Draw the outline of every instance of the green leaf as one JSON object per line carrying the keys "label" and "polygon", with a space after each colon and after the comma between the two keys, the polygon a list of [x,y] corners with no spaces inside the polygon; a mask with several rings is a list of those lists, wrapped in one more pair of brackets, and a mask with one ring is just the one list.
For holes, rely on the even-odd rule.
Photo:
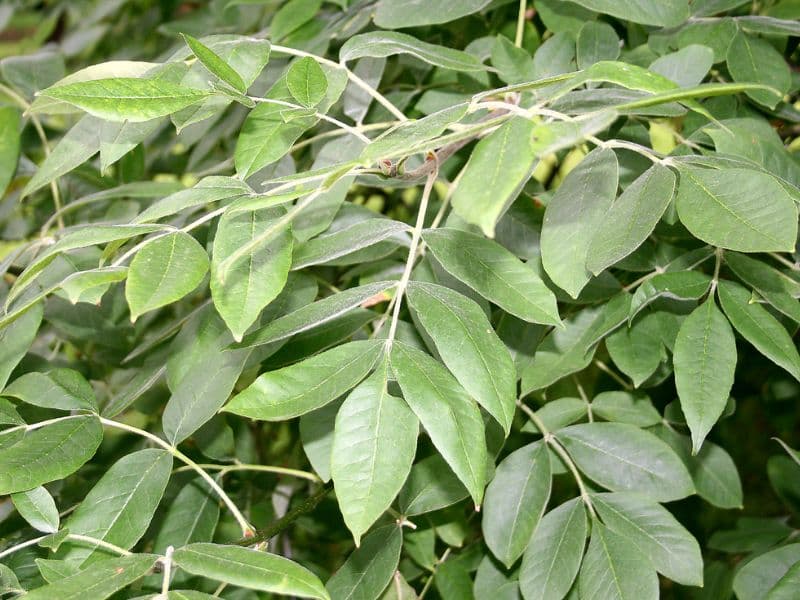
{"label": "green leaf", "polygon": [[702,169],[681,166],[676,206],[681,221],[693,235],[712,245],[742,252],[793,251],[797,235],[797,206],[778,181],[768,174],[753,170],[736,168],[719,170]]}
{"label": "green leaf", "polygon": [[599,61],[608,60],[612,61],[616,60],[620,52],[620,41],[612,26],[606,23],[595,21],[587,21],[581,28],[578,34],[576,42],[576,57],[578,69],[584,69]]}
{"label": "green leaf", "polygon": [[145,313],[175,302],[191,292],[201,283],[208,269],[209,262],[206,252],[194,238],[182,231],[155,238],[142,247],[131,262],[125,292],[126,299],[130,308],[132,322]]}
{"label": "green leaf", "polygon": [[791,600],[796,595],[797,591],[800,587],[800,560],[797,561],[781,578],[769,591],[767,595],[767,600]]}
{"label": "green leaf", "polygon": [[322,0],[289,0],[280,7],[275,14],[270,23],[270,37],[274,40],[281,40],[301,27],[316,15],[322,3]]}
{"label": "green leaf", "polygon": [[534,169],[536,158],[529,141],[535,126],[531,120],[520,118],[513,118],[495,131],[478,142],[460,176],[460,180],[452,197],[453,210],[469,223],[479,226],[488,237],[494,237],[496,223],[517,196]]}
{"label": "green leaf", "polygon": [[641,318],[637,319],[630,328],[622,327],[607,337],[605,343],[610,356],[618,368],[632,379],[634,386],[638,388],[643,383],[657,370],[662,361],[666,359],[666,353],[663,342],[662,314],[656,313],[648,313]]}
{"label": "green leaf", "polygon": [[410,282],[407,289],[408,300],[422,326],[432,339],[442,360],[466,391],[497,420],[508,435],[515,412],[516,388],[516,374],[510,354],[493,330],[485,314],[478,305],[468,298],[443,286],[419,282]]}
{"label": "green leaf", "polygon": [[589,423],[573,425],[559,431],[557,436],[579,468],[598,484],[613,491],[625,491],[634,492],[660,502],[665,502],[686,497],[695,491],[688,472],[683,464],[670,447],[651,433],[639,429],[632,425],[620,423]]}
{"label": "green leaf", "polygon": [[398,566],[403,539],[401,528],[394,523],[374,530],[364,538],[363,544],[354,551],[336,573],[331,577],[326,586],[331,598],[378,598],[391,580]]}
{"label": "green leaf", "polygon": [[690,87],[699,85],[708,73],[714,62],[714,51],[706,45],[691,44],[675,52],[661,56],[650,64],[648,69],[669,79],[682,87]]}
{"label": "green leaf", "polygon": [[585,510],[580,499],[577,498],[564,503],[544,516],[536,529],[523,557],[519,575],[519,586],[525,600],[560,600],[567,595],[578,573],[582,560],[588,529]]}
{"label": "green leaf", "polygon": [[791,71],[783,57],[767,40],[746,34],[739,30],[730,42],[726,60],[730,74],[736,82],[748,82],[764,84],[777,90],[781,95],[765,90],[752,90],[745,93],[753,100],[772,109],[782,100],[782,95],[787,93],[791,85]]}
{"label": "green leaf", "polygon": [[800,305],[795,298],[798,294],[798,283],[762,261],[737,253],[727,252],[724,256],[725,263],[729,266],[736,276],[749,286],[775,308],[798,323],[800,323]]}
{"label": "green leaf", "polygon": [[222,410],[259,420],[280,421],[299,416],[323,406],[353,388],[372,370],[383,351],[383,341],[371,340],[345,343],[288,367],[262,374],[247,388],[233,398]]}
{"label": "green leaf", "polygon": [[0,148],[0,198],[4,196],[6,190],[15,175],[20,151],[20,143],[21,121],[20,112],[16,108],[8,106],[2,106],[0,109],[0,137],[4,142],[2,148]]}
{"label": "green leaf", "polygon": [[135,222],[142,223],[157,221],[165,217],[173,215],[190,208],[194,208],[220,201],[229,200],[248,195],[253,194],[253,190],[244,182],[233,177],[221,176],[210,176],[202,179],[193,187],[177,191],[161,199],[148,207],[135,218]]}
{"label": "green leaf", "polygon": [[210,542],[213,538],[220,512],[219,499],[210,489],[205,481],[198,477],[183,486],[169,506],[153,543],[153,552],[163,554],[169,545],[178,548],[197,542]]}
{"label": "green leaf", "polygon": [[87,598],[99,600],[104,600],[147,574],[155,565],[159,557],[152,554],[137,554],[133,555],[111,558],[94,563],[91,567],[47,585],[34,589],[24,596],[33,600],[50,600],[54,598],[61,600],[81,600]]}
{"label": "green leaf", "polygon": [[366,164],[370,164],[380,159],[390,159],[407,155],[421,150],[420,145],[435,139],[443,133],[449,126],[463,118],[467,114],[468,106],[465,102],[441,110],[417,120],[412,120],[401,123],[376,139],[366,146],[359,156],[359,160]]}
{"label": "green leaf", "polygon": [[0,329],[0,388],[5,386],[12,372],[28,351],[36,335],[42,320],[43,312],[42,303],[37,303],[18,318]]}
{"label": "green leaf", "polygon": [[609,209],[616,195],[618,175],[618,165],[615,153],[609,149],[596,149],[584,158],[566,177],[547,206],[541,233],[541,255],[544,268],[553,282],[575,298],[592,277],[586,267],[592,237]]}
{"label": "green leaf", "polygon": [[400,54],[408,54],[422,61],[432,65],[455,71],[481,71],[487,68],[474,57],[465,52],[420,41],[411,35],[395,32],[380,31],[356,35],[347,40],[339,52],[339,60],[343,63],[367,56],[379,58]]}
{"label": "green leaf", "polygon": [[321,102],[327,91],[328,83],[324,72],[315,59],[308,57],[302,57],[293,62],[286,75],[286,84],[293,98],[301,105],[307,108],[312,108]]}
{"label": "green leaf", "polygon": [[0,496],[31,489],[45,483],[64,478],[73,473],[92,457],[102,441],[102,427],[96,416],[77,416],[27,431],[21,436],[0,447]]}
{"label": "green leaf", "polygon": [[[147,449],[127,454],[105,471],[103,475],[65,522],[64,526],[72,534],[81,534],[105,541],[125,549],[131,549],[146,532],[159,504],[170,477],[173,459],[171,454],[162,449]],[[108,551],[90,544],[66,542],[59,553],[60,558],[77,564],[96,563],[100,558],[105,558]]]}
{"label": "green leaf", "polygon": [[406,236],[401,235],[410,229],[407,224],[389,219],[373,218],[357,222],[341,230],[314,238],[296,247],[293,254],[292,269],[296,270],[319,264],[323,264],[374,245],[390,238],[394,241],[405,240]]}
{"label": "green leaf", "polygon": [[53,533],[58,530],[60,521],[57,507],[53,498],[44,486],[39,486],[30,490],[16,493],[11,495],[12,502],[19,513],[33,528],[46,533]]}
{"label": "green leaf", "polygon": [[724,410],[733,382],[737,355],[734,335],[729,323],[712,299],[708,299],[685,319],[680,329],[675,343],[674,358],[675,381],[682,410],[692,434],[693,454],[698,452],[705,438]]}
{"label": "green leaf", "polygon": [[676,178],[671,170],[663,166],[655,164],[631,184],[600,219],[587,251],[586,267],[595,275],[615,264],[635,251],[651,234],[671,201],[675,188]]}
{"label": "green leaf", "polygon": [[392,346],[391,359],[392,368],[406,400],[416,414],[437,449],[469,491],[475,504],[480,506],[487,478],[486,467],[487,453],[483,421],[476,403],[447,371],[435,360],[423,352],[400,342],[394,342]]}
{"label": "green leaf", "polygon": [[398,505],[403,515],[410,516],[431,512],[451,505],[468,497],[469,493],[457,476],[440,454],[435,454],[417,462],[412,468],[408,478],[398,497]]}
{"label": "green leaf", "polygon": [[310,304],[270,322],[266,326],[251,333],[244,337],[241,342],[233,347],[242,348],[268,344],[287,339],[294,335],[317,327],[356,309],[366,301],[396,286],[396,282],[380,281],[359,286],[333,294]]}
{"label": "green leaf", "polygon": [[612,531],[598,521],[593,521],[592,526],[591,540],[578,577],[578,587],[581,598],[587,600],[657,600],[659,596],[659,588],[657,575],[649,561],[628,539]]}
{"label": "green leaf", "polygon": [[293,239],[290,228],[283,228],[266,243],[255,248],[234,262],[224,274],[220,272],[220,265],[236,251],[261,235],[272,226],[285,213],[280,209],[230,213],[224,214],[220,219],[214,241],[211,265],[211,294],[216,308],[227,324],[236,342],[241,341],[246,331],[255,323],[264,307],[276,298],[286,284],[292,258]]}
{"label": "green leaf", "polygon": [[736,574],[733,586],[737,598],[741,600],[759,600],[766,599],[771,588],[779,582],[800,559],[800,544],[795,543],[782,546],[756,557],[745,564]]}
{"label": "green leaf", "polygon": [[703,561],[698,543],[692,535],[673,517],[671,513],[658,504],[632,494],[624,493],[592,494],[592,502],[605,526],[629,541],[644,555],[648,558],[657,571],[675,582],[692,586],[703,586]]}
{"label": "green leaf", "polygon": [[660,423],[663,419],[651,402],[650,398],[645,395],[622,391],[611,391],[598,394],[591,402],[592,414],[605,420],[631,424],[640,427],[648,427]]}
{"label": "green leaf", "polygon": [[375,373],[352,390],[338,412],[336,418],[331,456],[331,472],[341,513],[358,546],[362,536],[389,507],[406,480],[415,456],[419,426],[417,418],[404,401],[391,395],[388,390],[388,365],[381,365]]}
{"label": "green leaf", "polygon": [[97,402],[92,387],[79,372],[70,369],[58,368],[44,373],[32,372],[24,374],[15,380],[3,391],[3,395],[14,397],[33,405],[62,410],[80,410],[97,411]]}
{"label": "green leaf", "polygon": [[163,79],[158,79],[116,78],[94,80],[55,86],[41,91],[40,95],[69,103],[99,118],[111,121],[141,122],[170,114],[204,100],[209,96],[209,92],[182,86]]}
{"label": "green leaf", "polygon": [[660,298],[679,300],[696,300],[705,295],[711,285],[711,278],[702,272],[694,271],[676,271],[658,274],[650,278],[638,287],[631,300],[631,305],[629,319],[632,320],[634,316],[646,306]]}
{"label": "green leaf", "polygon": [[673,27],[679,25],[689,18],[689,2],[685,0],[573,0],[579,5],[594,11],[610,15],[622,19],[644,24],[665,27]]}
{"label": "green leaf", "polygon": [[734,328],[762,354],[800,380],[800,355],[791,337],[782,324],[764,308],[752,300],[751,293],[738,284],[724,280],[719,282],[718,293],[721,306]]}
{"label": "green leaf", "polygon": [[247,92],[247,86],[239,74],[218,55],[211,49],[197,39],[187,34],[182,34],[182,37],[193,53],[208,71],[235,89],[242,93]]}
{"label": "green leaf", "polygon": [[499,463],[494,477],[487,488],[482,523],[482,529],[486,543],[494,555],[510,568],[524,552],[546,509],[551,489],[551,481],[550,458],[545,444],[540,441],[525,446],[511,453]]}
{"label": "green leaf", "polygon": [[305,568],[283,557],[258,550],[235,546],[205,543],[199,543],[186,546],[175,551],[172,558],[178,566],[190,573],[241,587],[278,594],[323,600],[330,600],[330,597],[317,577]]}
{"label": "green leaf", "polygon": [[491,2],[488,0],[460,0],[452,2],[438,3],[425,3],[418,0],[379,0],[373,17],[375,24],[384,29],[398,29],[450,22],[465,16],[479,11]]}
{"label": "green leaf", "polygon": [[454,229],[437,229],[423,231],[423,239],[437,260],[448,272],[484,297],[510,313],[526,321],[554,325],[560,324],[555,296],[533,270],[500,245],[478,235]]}
{"label": "green leaf", "polygon": [[110,266],[86,271],[79,271],[68,277],[61,283],[60,287],[72,304],[83,302],[100,305],[104,294],[108,291],[112,284],[123,281],[127,278],[128,268],[121,266]]}

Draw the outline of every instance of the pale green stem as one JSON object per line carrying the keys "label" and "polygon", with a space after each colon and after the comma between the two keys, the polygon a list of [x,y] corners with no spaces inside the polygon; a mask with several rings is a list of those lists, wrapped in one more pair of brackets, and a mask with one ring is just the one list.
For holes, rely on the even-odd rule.
{"label": "pale green stem", "polygon": [[[282,467],[266,465],[244,464],[223,465],[213,464],[198,464],[197,466],[205,470],[219,470],[221,477],[230,472],[239,471],[251,471],[264,472],[290,476],[305,479],[317,483],[321,483],[319,477],[312,473],[300,470]],[[184,466],[175,470],[175,472],[180,472],[192,469],[192,467]]]}
{"label": "pale green stem", "polygon": [[401,121],[407,121],[408,119],[403,113],[386,98],[375,89],[364,81],[348,68],[344,65],[314,54],[292,48],[276,45],[272,45],[270,51],[300,57],[309,57],[321,63],[331,67],[344,70],[349,80],[359,87],[389,111],[394,116]]}
{"label": "pale green stem", "polygon": [[800,270],[800,265],[791,261],[790,261],[779,254],[775,252],[770,252],[769,255],[771,257],[785,266],[795,271]]}
{"label": "pale green stem", "polygon": [[556,452],[569,469],[578,487],[581,498],[591,515],[595,517],[596,513],[589,494],[582,477],[573,461],[554,434],[549,431],[539,417],[526,405],[521,400],[517,400],[517,405],[527,415],[537,428],[542,433],[544,441]]}
{"label": "pale green stem", "polygon": [[519,9],[516,29],[515,40],[515,47],[521,47],[522,45],[524,34],[524,28],[526,17],[527,4],[526,0],[520,0],[519,5]]}
{"label": "pale green stem", "polygon": [[447,558],[451,552],[451,548],[449,546],[439,558],[434,565],[430,575],[419,595],[417,600],[423,600],[425,596],[430,588],[432,584],[437,570],[440,564],[444,562]]}
{"label": "pale green stem", "polygon": [[438,164],[428,176],[423,191],[415,226],[412,232],[412,238],[405,267],[395,294],[394,310],[387,339],[387,348],[390,348],[395,336],[404,294],[410,280],[411,274],[417,255],[417,249],[419,245],[423,228],[429,200],[434,184],[438,175]]}
{"label": "pale green stem", "polygon": [[252,535],[253,529],[225,491],[219,485],[215,480],[211,477],[195,462],[176,448],[152,433],[132,426],[102,417],[100,417],[100,421],[105,425],[114,428],[120,429],[143,437],[151,441],[160,446],[167,451],[173,456],[190,467],[202,477],[206,482],[216,493],[228,508],[241,528],[244,538]]}
{"label": "pale green stem", "polygon": [[167,600],[169,592],[172,566],[172,556],[174,551],[174,547],[170,545],[167,548],[164,556],[160,560],[163,566],[161,594],[156,598],[159,600]]}
{"label": "pale green stem", "polygon": [[85,414],[76,414],[62,417],[59,417],[31,424],[25,424],[16,426],[0,431],[0,436],[8,434],[13,432],[22,430],[27,431],[32,431],[58,422],[88,416]]}
{"label": "pale green stem", "polygon": [[608,375],[618,383],[625,389],[629,391],[634,389],[632,385],[626,381],[605,363],[603,361],[595,359],[594,363],[597,367]]}
{"label": "pale green stem", "polygon": [[[131,555],[132,553],[120,547],[105,541],[92,537],[83,535],[68,533],[65,539],[88,543],[100,548],[102,548],[123,556]],[[22,542],[0,552],[1,559],[27,547],[35,545],[48,538],[51,534],[46,535]]]}

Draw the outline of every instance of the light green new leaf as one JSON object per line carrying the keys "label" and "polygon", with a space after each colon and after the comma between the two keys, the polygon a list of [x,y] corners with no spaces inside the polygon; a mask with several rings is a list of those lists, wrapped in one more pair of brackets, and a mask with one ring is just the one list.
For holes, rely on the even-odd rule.
{"label": "light green new leaf", "polygon": [[83,600],[89,598],[93,600],[104,600],[147,574],[155,565],[159,557],[153,554],[135,554],[128,556],[111,558],[94,563],[91,568],[87,568],[49,584],[32,590],[25,595],[25,599],[36,600],[52,600],[56,597],[60,600]]}
{"label": "light green new leaf", "polygon": [[394,342],[392,346],[391,365],[404,397],[418,417],[434,445],[469,491],[476,506],[481,505],[487,474],[487,453],[484,426],[477,404],[439,362],[423,352],[400,342]]}
{"label": "light green new leaf", "polygon": [[626,491],[638,493],[657,501],[664,502],[683,498],[695,492],[688,472],[681,460],[669,446],[651,433],[625,423],[596,423],[573,425],[559,431],[557,436],[580,469],[593,480],[602,486],[613,491]]}
{"label": "light green new leaf", "polygon": [[356,309],[364,302],[396,286],[396,282],[382,281],[351,288],[316,301],[270,322],[264,327],[249,334],[238,344],[234,345],[235,349],[263,345],[283,340],[297,334],[317,327]]}
{"label": "light green new leaf", "polygon": [[426,0],[379,0],[373,17],[375,24],[384,29],[398,29],[450,22],[465,16],[479,11],[491,2],[488,0],[463,0],[431,3]]}
{"label": "light green new leaf", "polygon": [[761,171],[737,168],[715,170],[680,166],[680,180],[676,200],[676,207],[681,221],[692,234],[711,245],[743,252],[793,251],[797,236],[797,205],[780,183],[773,177]]}
{"label": "light green new leaf", "polygon": [[676,385],[681,407],[692,434],[693,454],[698,452],[706,436],[721,415],[726,405],[733,382],[737,355],[734,335],[729,323],[712,299],[708,299],[705,303],[695,309],[682,323],[676,339],[673,359]]}
{"label": "light green new leaf", "polygon": [[5,386],[12,372],[27,352],[34,340],[42,320],[43,312],[42,303],[37,303],[18,318],[0,329],[0,389]]}
{"label": "light green new leaf", "polygon": [[636,250],[652,232],[671,201],[675,189],[676,177],[669,168],[655,164],[630,185],[601,218],[588,248],[586,267],[595,275],[618,262]]}
{"label": "light green new leaf", "polygon": [[236,260],[223,275],[220,271],[220,265],[237,250],[261,235],[273,225],[285,212],[280,209],[268,209],[257,211],[226,213],[220,218],[213,246],[210,288],[215,307],[225,321],[237,342],[241,340],[245,333],[258,318],[261,312],[280,292],[286,284],[292,258],[293,239],[290,228],[283,228],[266,243],[254,248],[241,258]]}
{"label": "light green new leaf", "polygon": [[40,95],[69,103],[97,117],[110,121],[142,122],[173,113],[204,100],[210,95],[208,91],[181,86],[165,79],[109,78],[55,86],[41,91]]}
{"label": "light green new leaf", "polygon": [[545,444],[539,441],[522,447],[508,455],[497,467],[494,477],[486,489],[482,527],[483,535],[487,545],[494,555],[510,568],[524,552],[545,511],[549,500],[552,482],[551,478],[550,457]]}
{"label": "light green new leaf", "polygon": [[626,538],[614,532],[598,521],[593,521],[592,526],[591,540],[578,577],[578,587],[581,600],[657,600],[659,596],[659,585],[656,573],[646,556]]}
{"label": "light green new leaf", "polygon": [[260,420],[279,421],[296,417],[326,405],[358,384],[372,369],[383,352],[383,341],[370,340],[345,343],[288,367],[262,374],[247,388],[236,396],[224,407],[224,411]]}
{"label": "light green new leaf", "polygon": [[319,264],[323,264],[371,246],[389,238],[397,238],[411,228],[405,223],[383,218],[370,218],[330,234],[320,236],[312,239],[296,247],[293,254],[292,263],[292,271]]}
{"label": "light green new leaf", "polygon": [[55,533],[59,527],[59,513],[53,498],[44,486],[39,486],[30,490],[16,493],[11,495],[12,502],[19,513],[33,528],[46,533]]}
{"label": "light green new leaf", "polygon": [[735,329],[762,354],[800,380],[800,355],[790,335],[777,319],[759,304],[753,301],[751,293],[741,286],[733,282],[719,281],[718,292],[721,307]]}
{"label": "light green new leaf", "polygon": [[183,232],[177,232],[156,238],[144,245],[134,257],[130,264],[125,294],[131,313],[131,320],[135,321],[142,314],[177,301],[194,290],[200,284],[208,270],[209,262],[206,252],[192,236]]}
{"label": "light green new leaf", "polygon": [[592,413],[596,416],[609,421],[627,423],[641,427],[648,427],[660,423],[662,418],[651,402],[650,398],[642,394],[623,391],[609,391],[598,394],[591,402]]}
{"label": "light green new leaf", "polygon": [[327,92],[328,82],[324,72],[316,60],[310,57],[302,57],[293,62],[286,75],[286,84],[292,96],[298,103],[307,108],[312,108],[321,102]]}
{"label": "light green new leaf", "polygon": [[690,17],[689,0],[573,0],[578,4],[591,10],[638,23],[663,27],[673,27],[681,24]]}
{"label": "light green new leaf", "polygon": [[800,544],[795,543],[786,545],[757,556],[742,567],[736,574],[733,585],[734,592],[739,600],[767,600],[769,591],[800,561]]}
{"label": "light green new leaf", "polygon": [[398,566],[403,539],[401,528],[394,523],[376,529],[365,537],[361,546],[356,548],[339,570],[331,577],[326,586],[328,592],[333,599],[355,599],[378,598],[391,580]]}
{"label": "light green new leaf", "polygon": [[410,35],[396,32],[377,31],[353,36],[342,46],[339,52],[340,61],[344,63],[367,56],[379,58],[400,54],[408,54],[426,63],[454,71],[481,71],[487,68],[473,56],[465,52],[442,46],[423,42]]}
{"label": "light green new leaf", "polygon": [[555,295],[542,281],[535,272],[502,246],[481,236],[455,229],[437,229],[423,231],[423,239],[437,260],[448,272],[487,299],[508,312],[528,322],[560,325]]}
{"label": "light green new leaf", "polygon": [[567,595],[578,573],[582,560],[588,529],[585,510],[582,502],[578,497],[561,505],[544,516],[538,526],[524,554],[519,574],[519,586],[525,600],[560,600]]}
{"label": "light green new leaf", "polygon": [[20,149],[20,141],[21,119],[19,110],[13,107],[3,105],[0,109],[0,140],[4,140],[1,148],[0,146],[0,198],[2,198],[9,184],[12,180],[16,172]]}
{"label": "light green new leaf", "polygon": [[658,504],[633,494],[623,493],[592,494],[592,502],[605,526],[626,539],[648,558],[657,571],[672,580],[683,585],[698,586],[703,585],[703,561],[698,543],[692,535],[679,523],[671,513]]}
{"label": "light green new leaf", "polygon": [[97,403],[92,386],[80,373],[71,369],[57,368],[46,373],[32,372],[26,373],[13,381],[6,389],[2,391],[3,395],[17,398],[32,405],[61,410],[80,410],[97,411]]}
{"label": "light green new leaf", "polygon": [[757,83],[769,86],[777,90],[781,96],[767,90],[754,90],[745,93],[757,103],[773,108],[782,100],[782,94],[786,94],[790,88],[792,79],[790,69],[783,57],[767,40],[739,31],[730,42],[726,59],[729,71],[735,82]]}
{"label": "light green new leaf", "polygon": [[0,448],[0,495],[5,495],[34,488],[48,482],[64,478],[73,473],[92,457],[102,441],[102,427],[96,416],[76,416],[28,431],[11,443]]}
{"label": "light green new leaf", "polygon": [[479,226],[488,237],[494,237],[497,222],[517,196],[534,169],[537,157],[531,146],[530,141],[535,125],[530,119],[513,118],[495,131],[478,142],[461,174],[451,201],[455,212],[469,223]]}
{"label": "light green new leaf", "polygon": [[419,430],[418,419],[404,401],[388,393],[388,365],[384,364],[370,377],[353,389],[339,410],[336,418],[331,455],[331,472],[341,513],[358,546],[361,537],[389,507],[408,476],[415,455]]}
{"label": "light green new leaf", "polygon": [[[145,533],[154,515],[169,480],[172,468],[172,455],[161,449],[146,449],[128,454],[109,467],[64,524],[71,534],[81,534],[105,541],[125,549],[131,549]],[[65,543],[59,553],[59,557],[73,563],[84,564],[88,561],[94,562],[106,556],[107,550],[88,544]]]}
{"label": "light green new leaf", "polygon": [[183,32],[182,37],[193,53],[208,71],[243,94],[247,91],[247,86],[239,74],[218,55],[214,51],[197,39]]}
{"label": "light green new leaf", "polygon": [[591,275],[586,266],[593,236],[609,209],[616,195],[618,180],[618,163],[614,151],[609,149],[596,149],[584,158],[566,177],[546,207],[541,234],[541,258],[545,270],[554,283],[576,298],[585,285],[590,281]]}
{"label": "light green new leaf", "polygon": [[243,547],[206,543],[196,543],[177,549],[173,555],[173,559],[178,566],[190,573],[230,584],[235,586],[278,594],[323,600],[331,600],[322,583],[314,574],[298,564],[283,557],[258,550]]}
{"label": "light green new leaf", "polygon": [[407,289],[408,300],[422,326],[431,338],[442,360],[466,391],[493,416],[508,434],[514,417],[516,396],[516,374],[512,359],[506,347],[495,333],[484,312],[474,301],[448,288],[433,283],[411,282]]}

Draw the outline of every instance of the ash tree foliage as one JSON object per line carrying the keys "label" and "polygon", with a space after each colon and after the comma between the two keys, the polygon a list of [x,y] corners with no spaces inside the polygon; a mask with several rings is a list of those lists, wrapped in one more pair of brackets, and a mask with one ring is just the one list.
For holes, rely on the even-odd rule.
{"label": "ash tree foliage", "polygon": [[658,598],[791,599],[800,595],[800,358],[794,338],[800,325],[800,270],[796,248],[800,197],[799,4],[793,0],[369,0],[5,1],[0,11],[0,597],[71,599],[135,598],[198,600],[204,598],[643,600]]}

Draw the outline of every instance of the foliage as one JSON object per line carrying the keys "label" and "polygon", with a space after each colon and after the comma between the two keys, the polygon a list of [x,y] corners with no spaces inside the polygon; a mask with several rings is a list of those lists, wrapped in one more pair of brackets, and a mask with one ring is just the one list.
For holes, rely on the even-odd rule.
{"label": "foliage", "polygon": [[796,598],[800,583],[800,411],[798,219],[800,196],[798,73],[800,6],[795,0],[430,0],[169,0],[15,1],[0,8],[0,595],[51,598],[380,598],[505,599]]}

